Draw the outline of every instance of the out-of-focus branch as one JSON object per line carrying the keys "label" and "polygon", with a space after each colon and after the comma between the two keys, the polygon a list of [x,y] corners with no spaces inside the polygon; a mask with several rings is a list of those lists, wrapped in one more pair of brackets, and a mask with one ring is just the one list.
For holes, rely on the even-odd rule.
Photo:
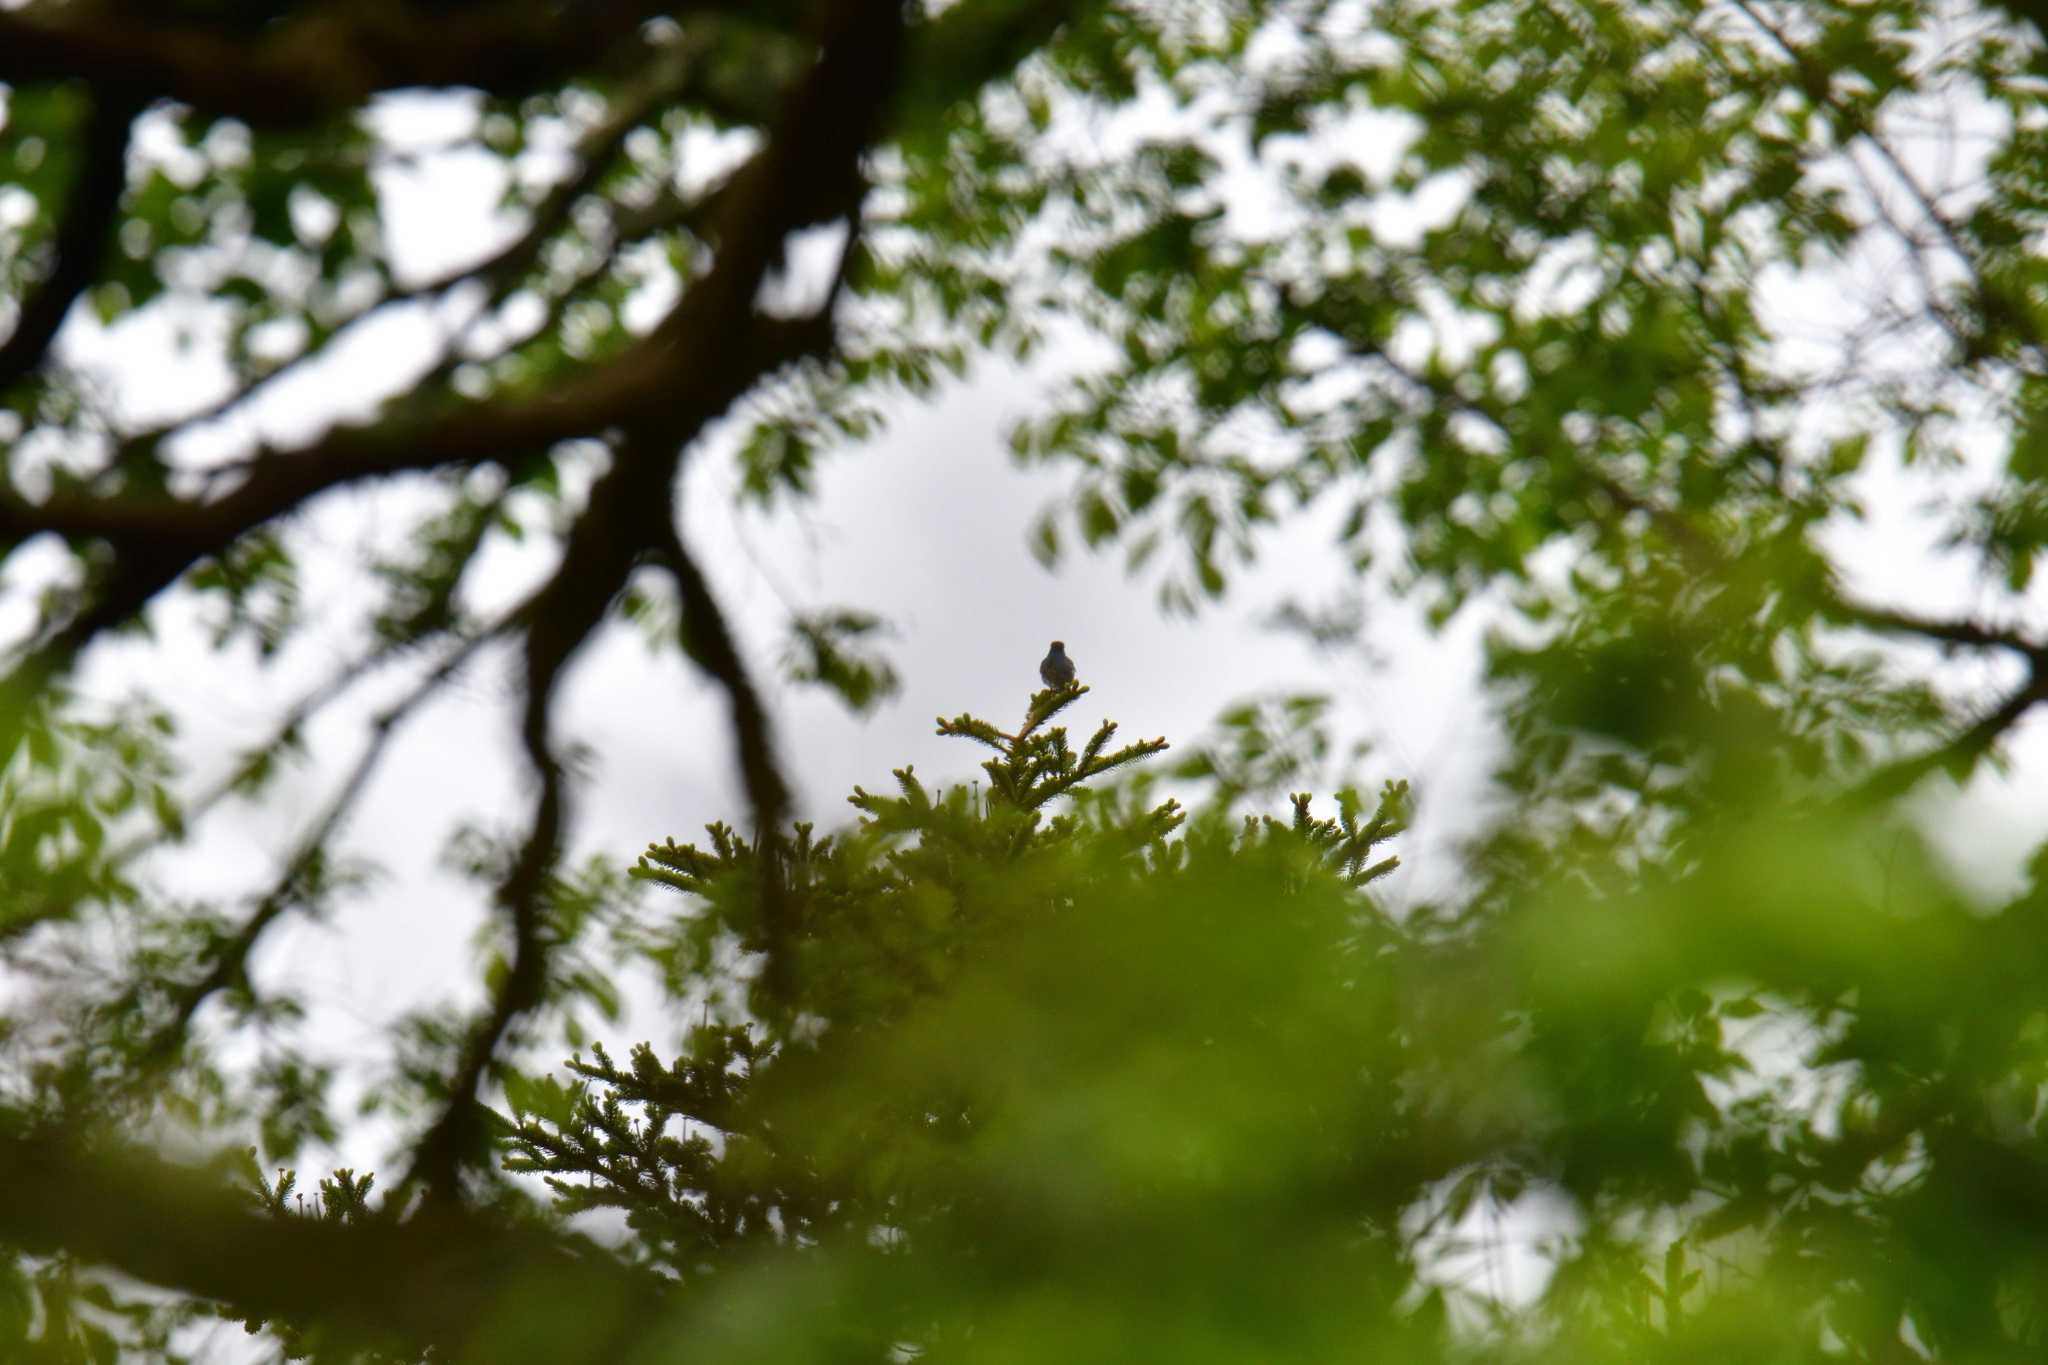
{"label": "out-of-focus branch", "polygon": [[[220,1302],[243,1314],[319,1327],[365,1345],[445,1350],[451,1359],[538,1359],[544,1341],[550,1363],[620,1360],[656,1310],[660,1287],[588,1246],[445,1211],[426,1218],[339,1223],[307,1218],[279,1218],[252,1211],[250,1197],[205,1172],[131,1148],[16,1132],[0,1130],[0,1242],[34,1253],[60,1254],[119,1270],[148,1284]],[[563,1320],[578,1324],[573,1334],[557,1330]]]}
{"label": "out-of-focus branch", "polygon": [[[2036,376],[2047,347],[2029,309],[2014,307],[1990,286],[1984,255],[1895,148],[1874,129],[1856,121],[1856,131],[1911,200],[1924,223],[1967,274],[1980,320],[1994,320],[2016,332],[2023,348],[2035,362],[2035,368],[2014,367]],[[1855,167],[1878,214],[1901,243],[1919,279],[1927,313],[1952,338],[1963,361],[1982,359],[1983,338],[1970,322],[1941,301],[1944,291],[1929,265],[1919,236],[1889,212],[1877,184],[1860,165]],[[1831,69],[1811,52],[1799,46],[1783,28],[1771,22],[1751,0],[1734,0],[1735,8],[1771,41],[1798,73],[1808,98],[1841,116],[1842,103],[1830,93]],[[2010,0],[2000,7],[2048,32],[2048,5]]]}
{"label": "out-of-focus branch", "polygon": [[2048,702],[2048,644],[2012,628],[1964,619],[1946,621],[1842,598],[1827,614],[1843,623],[1884,634],[1914,637],[1945,646],[2007,650],[2018,654],[2025,662],[2026,674],[2022,682],[1984,714],[1932,749],[1885,764],[1859,783],[1852,796],[1857,800],[1878,802],[1902,795],[1924,778],[1940,771],[1964,775],[2036,706]]}
{"label": "out-of-focus branch", "polygon": [[96,274],[126,181],[125,166],[131,126],[141,106],[135,99],[119,93],[98,93],[81,139],[81,163],[59,222],[50,270],[22,301],[14,329],[0,348],[0,393],[40,366],[71,306]]}
{"label": "out-of-focus branch", "polygon": [[558,81],[579,66],[599,59],[632,36],[643,22],[665,12],[744,12],[743,5],[711,3],[679,6],[644,0],[597,0],[568,7],[531,0],[498,0],[457,6],[324,4],[255,32],[228,24],[127,13],[116,23],[89,7],[42,3],[0,13],[0,78],[13,84],[75,77],[137,99],[171,98],[201,110],[265,126],[303,125],[348,112],[379,92],[416,87],[463,87],[514,96]]}
{"label": "out-of-focus branch", "polygon": [[1845,623],[1882,633],[1911,635],[1944,645],[1978,648],[2003,648],[2020,654],[2036,672],[2048,673],[2048,645],[2030,638],[2016,630],[1966,619],[1952,620],[1925,617],[1903,611],[1867,604],[1843,597],[1830,614]]}
{"label": "out-of-focus branch", "polygon": [[269,890],[261,896],[233,936],[214,947],[206,973],[175,994],[172,1018],[150,1043],[149,1052],[155,1058],[170,1057],[180,1047],[198,1010],[216,993],[246,980],[248,959],[271,925],[304,896],[304,881],[318,859],[326,856],[335,835],[347,820],[376,771],[398,727],[452,681],[484,645],[507,634],[524,613],[519,607],[465,638],[401,698],[375,716],[369,724],[370,736],[350,771],[318,819],[307,830]]}
{"label": "out-of-focus branch", "polygon": [[1060,28],[1085,11],[1101,8],[1103,0],[969,0],[951,5],[937,19],[921,24],[911,35],[906,74],[891,116],[899,122],[918,122],[936,117],[954,102],[970,96],[988,82],[1008,72],[1053,40]]}
{"label": "out-of-focus branch", "polygon": [[548,239],[563,225],[575,203],[593,191],[617,155],[627,136],[679,93],[686,84],[694,54],[676,45],[658,50],[648,68],[613,98],[605,119],[586,133],[574,150],[575,168],[570,175],[549,189],[531,211],[525,230],[490,257],[393,295],[394,300],[441,293],[473,279],[488,286],[492,300],[501,299],[511,283],[531,268]]}
{"label": "out-of-focus branch", "polygon": [[2048,673],[2031,666],[2025,680],[1982,717],[1933,749],[1881,766],[1850,793],[1853,802],[1880,802],[1902,795],[1934,772],[1945,771],[1962,778],[2034,707],[2048,702]]}
{"label": "out-of-focus branch", "polygon": [[740,768],[754,814],[756,828],[764,837],[773,834],[787,815],[791,795],[775,761],[771,727],[758,691],[753,685],[734,638],[706,578],[672,528],[660,555],[678,588],[682,612],[680,634],[687,655],[717,681],[727,695],[731,708]]}
{"label": "out-of-focus branch", "polygon": [[[548,394],[512,401],[480,403],[424,419],[395,419],[370,427],[338,428],[308,446],[259,455],[237,488],[213,502],[164,497],[55,497],[40,503],[0,494],[0,539],[21,539],[42,532],[110,542],[116,563],[92,590],[91,605],[57,630],[16,671],[14,681],[31,694],[103,631],[130,619],[201,559],[224,553],[240,537],[329,490],[374,477],[448,467],[511,462],[560,441],[631,423],[695,434],[764,374],[829,344],[831,319],[752,319],[750,303],[768,264],[768,246],[734,251],[688,293],[669,323],[606,366]],[[760,224],[778,251],[786,230],[771,219]],[[753,268],[737,281],[725,272],[726,259]]]}
{"label": "out-of-focus branch", "polygon": [[[829,350],[833,333],[829,307],[813,318],[785,321],[754,317],[751,304],[791,230],[839,218],[858,235],[863,156],[893,115],[921,115],[1003,73],[1032,39],[1047,37],[1067,12],[1062,6],[961,5],[917,32],[928,65],[907,97],[897,83],[904,17],[899,5],[823,6],[822,55],[788,99],[766,146],[719,192],[705,232],[716,245],[715,264],[655,332],[603,366],[540,396],[469,404],[428,415],[398,414],[369,427],[337,428],[304,447],[259,453],[224,497],[180,498],[145,491],[103,496],[67,491],[36,502],[0,488],[0,541],[19,542],[46,532],[107,547],[78,610],[59,621],[0,680],[0,714],[17,717],[99,634],[138,617],[151,601],[199,561],[225,553],[240,537],[334,488],[403,472],[516,460],[563,440],[608,431],[637,430],[636,449],[667,441],[675,452],[765,374],[790,361]],[[603,481],[572,540],[564,567],[611,559],[579,592],[608,601],[635,555],[662,543],[649,529],[609,549],[597,542],[620,528],[619,510],[667,505],[675,466],[671,458]],[[133,46],[136,29],[67,27],[47,10],[0,13],[0,76],[33,68],[36,53],[78,50],[106,63],[182,62],[190,55],[176,42],[154,57]],[[257,85],[268,77],[244,42],[220,69]],[[19,723],[0,723],[0,759],[14,752]],[[220,35],[178,31],[202,47]],[[287,41],[283,31],[265,34],[264,45]],[[453,37],[437,31],[427,49]],[[10,48],[26,28],[34,38]],[[283,27],[295,33],[312,15]]]}
{"label": "out-of-focus branch", "polygon": [[[1922,753],[1885,764],[1858,782],[1849,795],[1851,802],[1879,802],[1900,796],[1935,771],[1966,772],[2035,706],[2048,701],[2048,646],[2014,630],[1965,619],[1934,618],[1865,603],[1837,591],[1821,607],[1821,619],[1882,634],[1913,637],[1947,646],[2015,651],[2027,662],[2027,679],[1986,713],[1946,741]],[[1647,515],[1692,562],[1706,571],[1725,572],[1732,566],[1728,556],[1684,516],[1633,495],[1612,480],[1601,475],[1601,483],[1618,506]]]}
{"label": "out-of-focus branch", "polygon": [[[418,87],[462,87],[510,97],[543,87],[604,56],[653,18],[727,17],[758,28],[791,33],[804,6],[795,0],[591,0],[569,7],[538,0],[483,0],[458,6],[362,5],[342,1],[313,5],[259,31],[184,17],[151,18],[129,12],[117,24],[83,6],[39,3],[0,12],[0,81],[18,83],[77,78],[145,100],[171,98],[204,111],[267,126],[300,125],[348,112],[379,92]],[[1077,0],[968,0],[918,28],[915,77],[900,90],[912,113],[927,116],[1011,68],[1046,42],[1080,5]],[[759,92],[730,82],[704,92],[712,109],[738,117],[754,115]]]}
{"label": "out-of-focus branch", "polygon": [[[83,497],[63,495],[39,503],[0,494],[0,539],[20,540],[46,530],[75,539],[104,540],[112,549],[111,562],[89,587],[87,605],[68,621],[57,623],[0,683],[0,696],[33,697],[68,668],[77,655],[103,632],[135,618],[156,597],[201,560],[224,553],[242,536],[326,492],[368,478],[445,467],[509,462],[602,427],[658,401],[666,358],[661,348],[645,343],[574,385],[530,400],[472,405],[436,417],[392,420],[373,427],[337,428],[305,448],[264,453],[251,462],[239,487],[209,502],[162,496]],[[12,752],[14,737],[0,729],[0,757]]]}
{"label": "out-of-focus branch", "polygon": [[[234,491],[218,499],[62,494],[37,502],[0,490],[0,540],[23,540],[42,532],[111,544],[117,562],[94,588],[95,601],[18,668],[13,686],[31,693],[104,629],[129,619],[199,560],[224,552],[239,537],[330,489],[373,478],[433,468],[506,461],[566,439],[635,424],[686,435],[701,427],[703,404],[677,403],[677,371],[699,367],[693,387],[716,399],[715,416],[745,387],[731,377],[744,372],[747,381],[829,343],[830,318],[811,319],[809,336],[796,337],[802,323],[747,322],[752,298],[789,231],[836,217],[851,218],[860,196],[859,156],[883,130],[877,124],[898,98],[893,82],[900,14],[860,36],[864,66],[820,61],[790,99],[771,142],[717,197],[705,229],[720,247],[712,275],[696,282],[658,332],[599,368],[541,396],[469,404],[427,417],[395,416],[370,427],[338,428],[302,448],[259,453]],[[1049,33],[1066,13],[1062,6],[1038,6],[1022,18],[1001,6],[960,6],[919,31],[921,52],[950,59],[942,71],[921,73],[915,84],[918,110],[969,93],[1008,68],[1022,42]],[[43,25],[23,10],[0,20]],[[0,52],[5,50],[8,23],[0,22]]]}
{"label": "out-of-focus branch", "polygon": [[791,904],[784,872],[781,827],[789,808],[790,794],[775,759],[770,721],[710,586],[672,526],[661,556],[678,588],[682,611],[680,636],[687,655],[722,685],[728,696],[740,767],[754,814],[759,863],[760,947],[763,955],[762,986],[770,1000],[782,1005],[794,998]]}
{"label": "out-of-focus branch", "polygon": [[[124,439],[122,456],[153,449],[179,429],[216,421],[304,370],[367,320],[397,305],[438,297],[465,284],[481,284],[486,292],[476,315],[482,318],[503,303],[538,258],[549,239],[562,228],[577,203],[592,192],[616,158],[627,136],[682,93],[697,54],[677,44],[657,50],[645,69],[612,98],[605,118],[581,138],[573,152],[574,168],[533,206],[521,234],[488,256],[429,279],[385,293],[333,326],[324,341],[277,369],[253,379],[203,409]],[[686,225],[699,205],[669,196],[656,201],[661,212],[633,214],[632,233],[620,228],[612,250],[596,269],[600,275],[614,261],[617,247],[669,228]],[[424,389],[444,381],[457,356],[451,340],[448,357],[418,385]],[[624,212],[613,204],[615,223]]]}
{"label": "out-of-focus branch", "polygon": [[556,671],[544,677],[540,688],[529,693],[522,733],[528,757],[539,777],[539,791],[529,831],[497,895],[510,924],[513,940],[508,967],[492,999],[489,1012],[469,1034],[450,1081],[450,1094],[441,1114],[415,1146],[412,1164],[400,1188],[422,1188],[436,1204],[459,1202],[461,1173],[484,1159],[485,1113],[477,1093],[505,1036],[515,1023],[542,1003],[546,986],[545,912],[548,884],[560,859],[565,825],[566,776],[551,743],[549,710],[560,661]]}
{"label": "out-of-focus branch", "polygon": [[561,564],[536,596],[526,626],[524,744],[541,783],[534,821],[498,897],[512,924],[511,964],[487,1014],[466,1042],[444,1110],[417,1145],[405,1184],[445,1199],[456,1196],[460,1173],[481,1156],[485,1117],[477,1094],[503,1037],[545,996],[545,886],[558,858],[564,830],[565,777],[553,752],[548,716],[559,681],[640,559],[674,544],[673,486],[683,452],[702,430],[773,368],[831,345],[830,309],[796,323],[756,317],[753,304],[789,233],[834,211],[856,217],[865,186],[860,165],[890,94],[903,13],[895,0],[828,9],[819,62],[792,95],[765,148],[738,176],[715,231],[720,247],[712,271],[693,285],[647,343],[664,363],[664,404],[635,407],[611,469],[599,480],[569,536]]}
{"label": "out-of-focus branch", "polygon": [[[2035,706],[2048,702],[2048,645],[2014,630],[1965,619],[1933,618],[1861,602],[1836,590],[1820,607],[1821,620],[1884,634],[1912,636],[1943,645],[2015,651],[2027,661],[2027,679],[1989,711],[1931,750],[1882,766],[1855,786],[1851,801],[1879,801],[1899,796],[1935,771],[1966,772]],[[1604,471],[1589,467],[1587,474],[1603,499],[1619,511],[1646,517],[1690,564],[1704,574],[1725,574],[1738,568],[1738,560],[1684,514],[1635,492]],[[1355,346],[1357,351],[1384,363],[1391,371],[1441,405],[1472,414],[1505,429],[1500,415],[1409,369],[1382,352]],[[1290,304],[1315,317],[1319,313],[1315,301],[1290,296]]]}
{"label": "out-of-focus branch", "polygon": [[[256,751],[266,754],[290,746],[314,717],[361,681],[403,653],[418,646],[420,641],[385,640],[344,663],[295,701]],[[0,926],[0,952],[39,926],[69,917],[78,907],[68,899],[52,898],[31,909],[19,908]],[[248,765],[239,764],[182,806],[181,820],[188,828],[244,785]],[[108,872],[120,872],[163,843],[163,835],[155,830],[137,834],[114,846],[104,859]]]}

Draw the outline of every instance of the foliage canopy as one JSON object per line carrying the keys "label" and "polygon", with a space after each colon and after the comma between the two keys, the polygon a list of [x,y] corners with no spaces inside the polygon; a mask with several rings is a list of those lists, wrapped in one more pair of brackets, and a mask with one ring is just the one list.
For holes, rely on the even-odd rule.
{"label": "foliage canopy", "polygon": [[[2040,1225],[2048,1199],[2048,855],[2008,904],[1978,904],[1925,846],[1908,796],[1988,766],[2048,695],[2048,632],[2030,596],[2047,542],[2047,59],[2033,3],[1619,0],[642,3],[34,0],[0,11],[0,535],[9,623],[0,702],[0,1341],[23,1359],[177,1355],[208,1312],[252,1322],[289,1351],[487,1360],[1267,1357],[2025,1361],[2048,1345]],[[940,729],[993,750],[985,791],[900,775],[844,829],[794,828],[766,699],[678,522],[677,477],[731,418],[746,497],[801,501],[821,459],[986,355],[1029,360],[1048,340],[1090,360],[1014,433],[1017,458],[1070,476],[1035,545],[1122,551],[1181,610],[1221,594],[1275,525],[1328,514],[1362,587],[1492,616],[1489,680],[1507,738],[1494,817],[1443,904],[1387,906],[1369,894],[1406,793],[1240,822],[1268,737],[1183,765],[1218,791],[1183,811],[1105,730],[1075,749],[1052,720],[1077,691],[1039,693],[1014,735],[966,715]],[[375,1095],[400,1144],[378,1179],[338,1170],[301,1206],[285,1166],[342,1136],[331,1075],[293,1031],[302,1003],[250,965],[281,920],[345,911],[363,881],[338,839],[403,722],[467,671],[510,660],[534,791],[523,828],[454,845],[497,917],[471,1008],[418,1013],[391,1039]],[[554,716],[563,670],[618,616],[639,617],[723,688],[750,810],[703,846],[657,844],[639,870],[684,898],[643,898],[605,861],[571,865],[577,764]],[[156,698],[110,707],[79,679],[133,628],[184,632],[196,604],[216,648],[268,662],[342,639],[352,651],[212,790]],[[372,677],[406,682],[275,874],[210,898],[168,891],[163,856],[234,804],[283,791],[318,719]],[[512,234],[440,278],[400,269],[382,177],[418,154],[393,132],[423,91],[457,112],[455,147],[503,173]],[[260,415],[372,327],[430,318],[442,341],[405,393],[283,433]],[[366,564],[356,619],[308,621],[302,591],[318,511],[399,485],[406,525]],[[893,683],[864,604],[793,619],[790,676],[869,706]],[[205,354],[222,384],[171,415],[135,415],[99,356],[152,327]],[[623,964],[651,967],[696,1025],[621,1062],[588,1040]],[[507,605],[488,592],[490,557],[517,540],[548,553],[537,588]],[[807,304],[787,304],[791,239],[824,228],[836,247]],[[1908,542],[1956,593],[1884,563]]]}

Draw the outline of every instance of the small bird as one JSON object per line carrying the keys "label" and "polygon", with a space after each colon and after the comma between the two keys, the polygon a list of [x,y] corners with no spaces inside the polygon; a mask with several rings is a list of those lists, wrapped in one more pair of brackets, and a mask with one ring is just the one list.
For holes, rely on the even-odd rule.
{"label": "small bird", "polygon": [[1077,670],[1072,660],[1066,655],[1064,642],[1056,640],[1051,642],[1049,653],[1042,661],[1039,668],[1040,677],[1048,688],[1063,689],[1073,684]]}

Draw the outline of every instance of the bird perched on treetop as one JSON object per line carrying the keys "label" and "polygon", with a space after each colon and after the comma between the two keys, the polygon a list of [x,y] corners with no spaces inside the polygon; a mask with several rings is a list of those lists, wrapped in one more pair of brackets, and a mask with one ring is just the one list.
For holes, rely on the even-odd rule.
{"label": "bird perched on treetop", "polygon": [[1076,669],[1072,660],[1066,655],[1063,641],[1051,641],[1049,654],[1041,662],[1039,670],[1042,681],[1050,688],[1060,689],[1072,685],[1076,675]]}

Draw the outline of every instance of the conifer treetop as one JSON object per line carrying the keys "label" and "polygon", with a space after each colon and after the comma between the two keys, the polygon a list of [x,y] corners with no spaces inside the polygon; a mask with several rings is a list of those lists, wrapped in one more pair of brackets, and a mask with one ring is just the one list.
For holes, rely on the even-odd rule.
{"label": "conifer treetop", "polygon": [[1116,722],[1104,720],[1077,756],[1068,744],[1065,728],[1043,729],[1047,722],[1092,690],[1079,683],[1036,691],[1030,699],[1024,721],[1014,734],[1002,732],[988,722],[964,713],[950,720],[938,718],[937,734],[967,738],[996,749],[998,756],[981,765],[991,780],[991,795],[1017,809],[1034,810],[1087,781],[1170,748],[1163,737],[1104,752],[1118,729]]}

